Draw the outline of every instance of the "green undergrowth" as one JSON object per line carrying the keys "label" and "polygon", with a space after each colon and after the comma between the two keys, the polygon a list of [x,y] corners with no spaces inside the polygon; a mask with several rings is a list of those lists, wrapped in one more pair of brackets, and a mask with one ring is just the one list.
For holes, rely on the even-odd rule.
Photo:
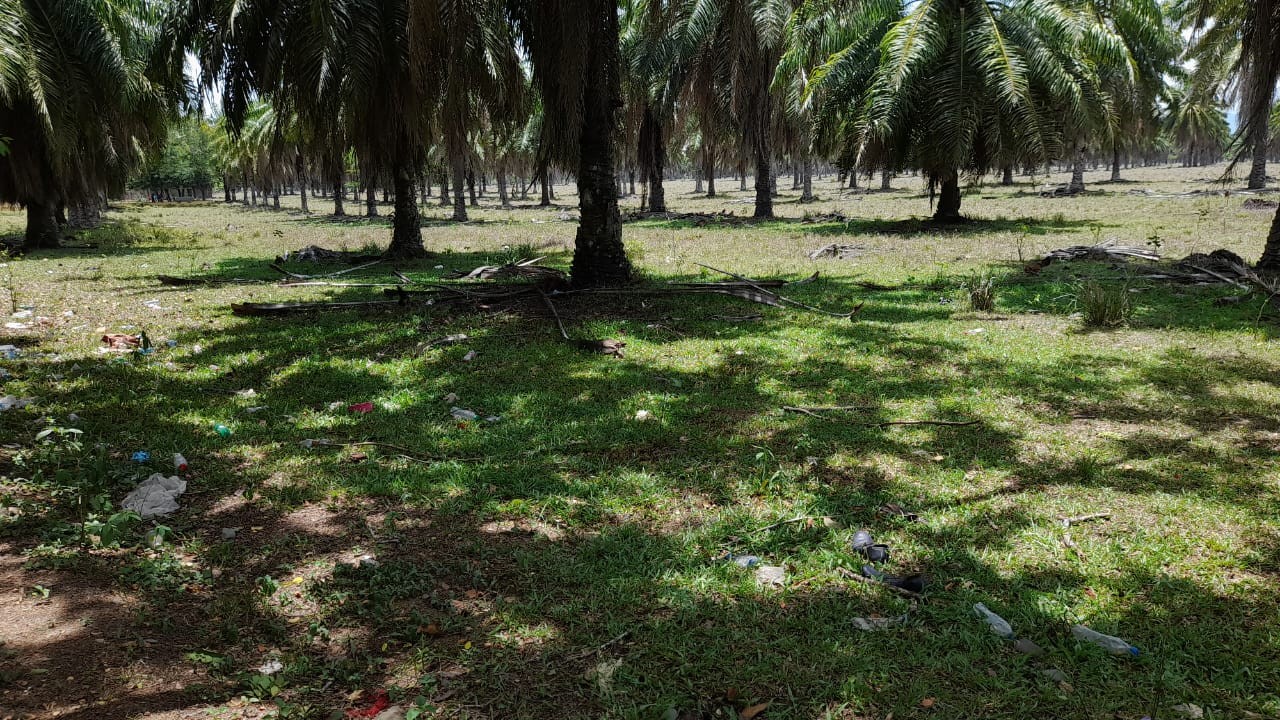
{"label": "green undergrowth", "polygon": [[[20,347],[2,391],[35,402],[1,415],[0,542],[52,591],[77,582],[133,598],[133,631],[171,644],[187,677],[186,706],[228,709],[256,703],[284,717],[317,717],[366,704],[378,688],[425,717],[727,717],[767,701],[767,717],[1167,717],[1173,705],[1194,703],[1216,718],[1280,713],[1278,418],[1276,322],[1259,297],[1217,307],[1235,288],[1170,286],[1100,263],[1057,263],[1028,276],[1021,265],[1046,250],[1109,236],[1140,246],[1151,234],[1152,200],[1115,195],[1048,201],[993,187],[964,201],[977,214],[1023,218],[945,234],[904,215],[926,211],[917,189],[817,205],[863,218],[837,232],[788,218],[760,226],[686,228],[655,221],[627,224],[627,239],[648,282],[720,279],[694,262],[760,277],[819,278],[782,292],[805,303],[854,314],[853,320],[714,297],[557,298],[556,307],[574,338],[625,340],[624,358],[591,354],[561,341],[542,303],[473,309],[418,305],[273,318],[233,317],[230,302],[375,299],[378,288],[276,286],[271,258],[312,243],[356,250],[387,235],[385,225],[214,206],[128,207],[84,239],[98,248],[52,251],[10,262],[16,303],[48,321],[3,336]],[[535,255],[566,269],[574,228],[549,211],[484,209],[477,225],[429,223],[424,233],[436,257],[395,267],[414,280]],[[101,536],[125,491],[151,472],[169,473],[175,451],[191,462],[182,510],[157,524],[125,517]],[[929,575],[927,598],[917,603],[845,577],[862,565],[848,545],[858,527],[892,547],[885,571]],[[1084,283],[1124,283],[1133,308],[1122,327],[1091,328],[1078,316]],[[1223,208],[1218,244],[1255,256],[1267,218]],[[981,601],[1049,652],[1039,659],[1018,653],[972,614]],[[1114,658],[1068,634],[1075,622],[1125,638],[1142,650],[1137,658]],[[787,572],[783,587],[763,587],[725,555],[754,554]],[[147,331],[154,353],[98,353],[102,333]],[[1168,253],[1209,249],[1174,221],[1159,230]],[[809,260],[806,252],[829,242],[863,246],[854,260]],[[108,700],[136,692],[116,674],[91,680]],[[175,289],[155,283],[157,273],[227,281]],[[883,633],[858,631],[851,618],[906,617]],[[969,294],[977,277],[989,284],[993,310],[973,311]],[[388,282],[388,267],[375,265],[333,281]],[[140,652],[130,656],[132,678],[168,661]],[[887,502],[920,514],[918,523],[876,513]],[[1110,517],[1065,528],[1058,518],[1102,512]],[[292,264],[293,272],[315,275],[344,267]],[[467,342],[434,346],[430,340],[462,332]],[[972,425],[878,425],[923,419]],[[480,419],[460,422],[450,408],[472,409]]]}

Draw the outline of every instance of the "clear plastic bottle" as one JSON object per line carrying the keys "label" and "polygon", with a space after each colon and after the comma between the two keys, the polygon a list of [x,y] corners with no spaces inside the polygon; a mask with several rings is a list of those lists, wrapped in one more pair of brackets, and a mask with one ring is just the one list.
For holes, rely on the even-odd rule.
{"label": "clear plastic bottle", "polygon": [[1120,656],[1135,656],[1139,655],[1139,649],[1120,638],[1100,633],[1081,625],[1072,625],[1071,630],[1072,634],[1079,640],[1091,643],[1103,648],[1110,654]]}
{"label": "clear plastic bottle", "polygon": [[1009,639],[1013,639],[1015,634],[1010,624],[1000,616],[991,611],[982,603],[975,603],[974,608],[975,614],[986,621],[993,633],[1003,638]]}
{"label": "clear plastic bottle", "polygon": [[175,472],[184,472],[188,470],[188,465],[187,461],[183,455],[179,453],[175,453],[173,457],[173,463]]}

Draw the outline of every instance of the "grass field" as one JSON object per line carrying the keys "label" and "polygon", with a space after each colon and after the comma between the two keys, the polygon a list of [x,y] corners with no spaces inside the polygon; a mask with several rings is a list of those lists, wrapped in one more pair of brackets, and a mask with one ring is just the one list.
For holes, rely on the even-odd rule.
{"label": "grass field", "polygon": [[[696,262],[755,277],[820,278],[784,294],[840,312],[866,302],[853,321],[726,298],[564,299],[556,303],[572,336],[625,340],[625,358],[588,354],[561,341],[544,309],[414,307],[269,318],[232,317],[230,302],[378,298],[377,288],[276,286],[273,257],[308,244],[355,250],[390,239],[387,218],[347,220],[217,205],[119,206],[108,225],[76,238],[97,248],[41,252],[0,266],[0,301],[33,311],[0,336],[22,354],[6,361],[0,393],[35,400],[0,417],[0,718],[332,717],[370,706],[382,688],[412,716],[486,718],[1178,718],[1201,708],[1207,718],[1280,717],[1280,368],[1276,316],[1257,295],[1218,308],[1237,287],[1165,285],[1101,263],[1060,263],[1028,276],[1022,265],[1053,248],[1113,239],[1173,257],[1224,247],[1255,260],[1273,213],[1242,210],[1240,196],[1138,197],[1129,192],[1207,190],[1220,168],[1128,170],[1126,184],[1093,183],[1087,197],[1042,200],[1030,184],[973,188],[963,205],[975,223],[935,229],[918,178],[897,178],[894,191],[845,194],[820,181],[821,202],[802,206],[784,188],[776,222],[732,227],[654,220],[626,224],[626,245],[648,281],[720,279]],[[572,207],[499,209],[491,196],[465,226],[444,221],[445,208],[424,207],[426,244],[438,256],[398,268],[415,280],[534,254],[567,268],[575,227]],[[111,517],[125,493],[178,451],[191,462],[181,510],[156,524]],[[893,548],[886,572],[930,576],[919,602],[846,577],[862,565],[848,544],[859,527]],[[1085,329],[1076,296],[1088,278],[1129,289],[1134,314],[1121,329]],[[668,185],[670,209],[750,213],[750,194],[723,178],[721,199],[693,197],[691,182]],[[1048,652],[1032,658],[990,632],[971,609],[981,601]],[[1122,637],[1142,649],[1136,658],[1112,657],[1068,634],[1074,622]],[[98,353],[103,333],[145,331],[158,346],[152,355]],[[725,554],[755,554],[786,571],[782,587],[763,587]],[[963,289],[985,274],[995,279],[996,310],[972,312]],[[810,260],[807,252],[831,242],[863,247],[852,260]],[[159,273],[237,280],[216,286],[161,287]],[[859,630],[854,617],[906,620],[880,633]],[[858,406],[855,412],[783,413],[783,406]],[[382,264],[337,280],[389,282]],[[449,413],[454,405],[500,420],[459,423]],[[835,211],[851,221],[803,224],[802,214]],[[888,502],[919,514],[919,522],[876,514]],[[305,438],[396,445],[300,447]],[[873,424],[899,420],[977,421],[969,426]],[[1111,513],[1064,530],[1059,517]],[[21,229],[19,213],[3,213],[0,233]],[[431,339],[459,332],[468,342],[426,347]],[[297,263],[300,274],[337,269]],[[859,280],[900,287],[868,291]]]}

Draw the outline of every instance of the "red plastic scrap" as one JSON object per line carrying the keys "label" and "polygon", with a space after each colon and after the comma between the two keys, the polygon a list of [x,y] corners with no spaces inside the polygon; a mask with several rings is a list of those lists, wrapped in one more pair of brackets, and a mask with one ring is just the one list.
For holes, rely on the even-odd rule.
{"label": "red plastic scrap", "polygon": [[351,718],[374,718],[390,705],[389,696],[385,690],[379,690],[376,694],[372,703],[367,707],[362,709],[358,708],[354,708],[346,710],[346,717]]}
{"label": "red plastic scrap", "polygon": [[373,402],[363,402],[349,405],[348,410],[355,413],[368,413],[373,411],[374,407]]}

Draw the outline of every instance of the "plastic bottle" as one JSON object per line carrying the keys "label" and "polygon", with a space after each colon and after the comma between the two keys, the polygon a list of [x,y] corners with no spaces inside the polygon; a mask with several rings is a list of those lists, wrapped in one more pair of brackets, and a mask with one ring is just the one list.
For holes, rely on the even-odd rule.
{"label": "plastic bottle", "polygon": [[982,603],[975,603],[974,610],[977,615],[988,623],[992,632],[1001,637],[1008,639],[1013,639],[1015,634],[1010,624],[1000,616],[991,611]]}
{"label": "plastic bottle", "polygon": [[1135,656],[1139,655],[1139,649],[1120,638],[1096,632],[1082,625],[1073,625],[1070,630],[1077,639],[1094,644],[1104,649],[1110,654],[1120,656]]}
{"label": "plastic bottle", "polygon": [[213,428],[217,434],[224,438],[232,435],[233,431],[225,425],[220,423],[215,423]]}
{"label": "plastic bottle", "polygon": [[173,457],[173,463],[176,472],[183,472],[187,471],[188,467],[187,461],[183,455],[179,453],[175,453]]}

